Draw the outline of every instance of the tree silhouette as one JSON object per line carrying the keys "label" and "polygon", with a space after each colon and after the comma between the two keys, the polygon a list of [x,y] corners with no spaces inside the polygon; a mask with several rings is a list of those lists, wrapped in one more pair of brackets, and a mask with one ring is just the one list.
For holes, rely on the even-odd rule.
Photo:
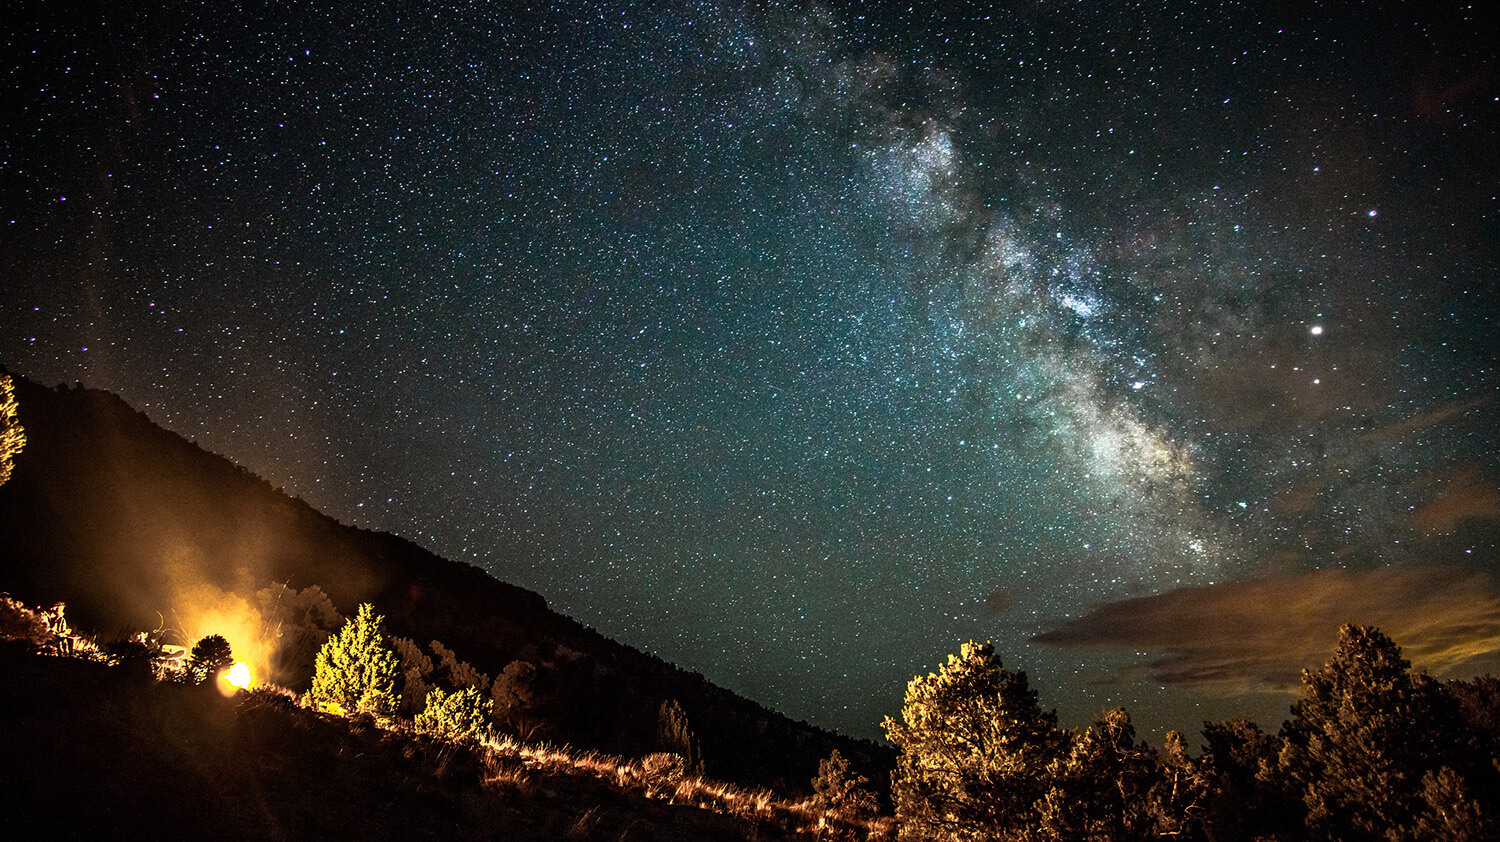
{"label": "tree silhouette", "polygon": [[188,659],[188,671],[193,681],[201,683],[212,679],[217,672],[233,664],[234,660],[230,644],[225,638],[217,634],[211,634],[202,638],[193,646]]}

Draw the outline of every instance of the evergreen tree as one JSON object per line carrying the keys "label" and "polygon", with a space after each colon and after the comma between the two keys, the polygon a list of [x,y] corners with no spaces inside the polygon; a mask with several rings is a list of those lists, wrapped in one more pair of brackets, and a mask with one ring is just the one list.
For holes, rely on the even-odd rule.
{"label": "evergreen tree", "polygon": [[1201,762],[1207,785],[1203,823],[1207,838],[1213,842],[1237,842],[1241,840],[1293,838],[1301,833],[1304,812],[1299,795],[1291,794],[1280,771],[1279,760],[1283,742],[1277,735],[1264,733],[1254,722],[1240,718],[1217,723],[1205,723],[1202,733],[1205,741],[1205,750]]}
{"label": "evergreen tree", "polygon": [[943,840],[1027,839],[1046,791],[1045,772],[1064,747],[1064,735],[1057,729],[1055,712],[1042,712],[1023,672],[1003,670],[991,644],[968,642],[935,673],[912,679],[907,688],[901,722],[886,718],[883,728],[900,753],[893,779],[893,798],[904,838]]}
{"label": "evergreen tree", "polygon": [[14,459],[22,450],[26,442],[25,433],[18,416],[18,405],[14,392],[13,382],[9,375],[0,374],[0,485],[4,485],[12,473]]}
{"label": "evergreen tree", "polygon": [[869,779],[854,772],[848,760],[835,748],[830,756],[820,761],[817,775],[812,781],[815,805],[825,810],[846,813],[852,816],[866,816],[874,814],[878,808],[875,797],[868,789]]}
{"label": "evergreen tree", "polygon": [[272,679],[289,687],[306,688],[314,673],[316,655],[334,631],[343,624],[344,619],[321,588],[316,584],[297,591],[284,584],[276,583],[257,591],[256,596],[263,620],[262,638],[275,643],[266,667]]}
{"label": "evergreen tree", "polygon": [[1201,760],[1191,756],[1185,735],[1176,730],[1168,732],[1148,795],[1147,816],[1153,827],[1148,836],[1177,838],[1197,838],[1201,835],[1206,796],[1209,791],[1209,779]]}
{"label": "evergreen tree", "polygon": [[391,640],[400,660],[401,677],[398,683],[400,700],[398,707],[402,714],[414,717],[420,714],[428,703],[428,694],[432,688],[428,680],[435,668],[430,658],[411,639],[397,637]]}
{"label": "evergreen tree", "polygon": [[541,716],[541,710],[550,697],[551,686],[546,673],[532,662],[517,660],[511,662],[493,682],[491,692],[494,702],[493,715],[497,724],[505,724],[517,734],[524,738],[530,738],[543,727],[544,722]]}
{"label": "evergreen tree", "polygon": [[394,713],[397,700],[395,682],[400,669],[397,655],[386,645],[383,627],[383,617],[375,614],[372,605],[362,603],[355,618],[347,622],[341,630],[327,641],[317,654],[314,677],[309,697],[311,703],[321,709],[340,714],[359,712],[388,716]]}
{"label": "evergreen tree", "polygon": [[191,649],[188,659],[188,671],[193,681],[200,683],[210,680],[221,670],[232,665],[234,661],[230,644],[225,638],[217,634],[210,634],[199,640]]}
{"label": "evergreen tree", "polygon": [[691,775],[703,775],[703,760],[700,746],[690,727],[686,713],[676,700],[668,700],[663,702],[659,710],[656,741],[659,751],[680,755],[684,760],[687,773]]}
{"label": "evergreen tree", "polygon": [[1283,731],[1288,743],[1282,754],[1282,771],[1293,784],[1307,809],[1307,829],[1312,838],[1350,842],[1386,839],[1389,832],[1414,825],[1416,815],[1425,808],[1421,790],[1425,775],[1451,763],[1453,735],[1440,711],[1453,700],[1443,697],[1439,685],[1424,677],[1414,680],[1398,646],[1376,629],[1346,624],[1341,630],[1333,659],[1321,669],[1303,671],[1303,698],[1293,706],[1293,718]]}
{"label": "evergreen tree", "polygon": [[1157,755],[1147,746],[1136,744],[1133,724],[1123,707],[1109,710],[1084,733],[1072,741],[1069,753],[1052,764],[1046,777],[1051,785],[1042,804],[1040,823],[1041,838],[1107,840],[1118,842],[1147,838],[1155,832],[1150,794],[1160,772]]}
{"label": "evergreen tree", "polygon": [[468,737],[479,738],[488,730],[494,702],[472,687],[466,687],[450,694],[439,688],[429,691],[424,710],[416,717],[415,724],[417,731],[456,740]]}

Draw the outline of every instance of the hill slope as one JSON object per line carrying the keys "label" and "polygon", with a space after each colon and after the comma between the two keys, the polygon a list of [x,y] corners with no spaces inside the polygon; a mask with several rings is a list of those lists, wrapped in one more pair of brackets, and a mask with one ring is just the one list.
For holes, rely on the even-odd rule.
{"label": "hill slope", "polygon": [[[649,655],[615,642],[548,608],[540,595],[496,580],[480,569],[441,558],[406,540],[341,524],[230,462],[168,432],[112,394],[90,389],[50,389],[15,376],[16,393],[28,443],[0,497],[0,588],[33,605],[65,600],[73,624],[111,636],[168,625],[192,634],[216,631],[253,607],[258,590],[280,583],[294,590],[318,585],[346,616],[366,600],[387,616],[390,632],[423,643],[436,639],[491,677],[518,660],[536,668],[539,704],[533,725],[536,735],[615,753],[638,754],[658,749],[658,713],[668,699],[679,703],[700,742],[707,772],[729,782],[804,791],[820,760],[836,747],[873,780],[883,783],[894,759],[888,749],[797,723]],[[281,677],[294,686],[306,676]]]}

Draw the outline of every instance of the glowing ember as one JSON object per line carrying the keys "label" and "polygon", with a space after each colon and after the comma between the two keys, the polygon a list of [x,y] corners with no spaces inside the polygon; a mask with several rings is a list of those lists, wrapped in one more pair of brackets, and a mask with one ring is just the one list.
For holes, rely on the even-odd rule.
{"label": "glowing ember", "polygon": [[251,681],[251,671],[248,663],[244,661],[238,661],[233,666],[224,676],[226,682],[234,686],[243,689],[248,689]]}

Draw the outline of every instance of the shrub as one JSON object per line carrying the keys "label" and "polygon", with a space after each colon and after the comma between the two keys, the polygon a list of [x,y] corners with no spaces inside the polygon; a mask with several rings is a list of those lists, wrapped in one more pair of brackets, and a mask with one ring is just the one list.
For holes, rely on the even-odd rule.
{"label": "shrub", "polygon": [[429,688],[428,679],[435,668],[431,660],[411,639],[395,637],[392,642],[399,656],[401,675],[398,684],[400,696],[399,709],[402,714],[415,717],[421,712],[426,703]]}
{"label": "shrub", "polygon": [[230,644],[225,638],[217,634],[211,634],[200,639],[191,650],[188,661],[188,672],[194,682],[201,683],[210,679],[220,670],[233,664],[234,660]]}
{"label": "shrub", "polygon": [[488,728],[493,702],[471,687],[466,687],[459,691],[448,693],[437,687],[428,693],[424,710],[416,718],[415,725],[419,732],[450,739],[469,737],[480,738]]}
{"label": "shrub", "polygon": [[38,648],[48,645],[55,637],[45,618],[38,612],[33,610],[6,594],[0,594],[0,640],[16,640],[25,641]]}
{"label": "shrub", "polygon": [[397,700],[395,683],[399,670],[397,656],[385,642],[382,616],[374,614],[372,604],[361,604],[356,616],[322,646],[316,657],[314,679],[308,697],[311,704],[319,709],[343,715],[357,712],[383,716],[393,715]]}
{"label": "shrub", "polygon": [[657,747],[663,751],[681,756],[685,762],[688,773],[698,775],[703,774],[704,768],[700,745],[690,726],[686,713],[676,700],[668,700],[663,702],[658,714]]}
{"label": "shrub", "polygon": [[105,649],[111,663],[117,668],[130,680],[142,682],[152,680],[154,676],[154,654],[146,643],[138,639],[126,639],[109,644]]}
{"label": "shrub", "polygon": [[868,789],[869,779],[853,771],[848,760],[835,748],[829,757],[820,761],[818,775],[813,779],[814,803],[822,809],[854,816],[870,816],[877,811],[878,805],[874,796]]}
{"label": "shrub", "polygon": [[655,797],[674,790],[687,776],[687,763],[682,756],[671,753],[660,752],[647,755],[640,760],[640,771],[643,788],[648,797]]}

